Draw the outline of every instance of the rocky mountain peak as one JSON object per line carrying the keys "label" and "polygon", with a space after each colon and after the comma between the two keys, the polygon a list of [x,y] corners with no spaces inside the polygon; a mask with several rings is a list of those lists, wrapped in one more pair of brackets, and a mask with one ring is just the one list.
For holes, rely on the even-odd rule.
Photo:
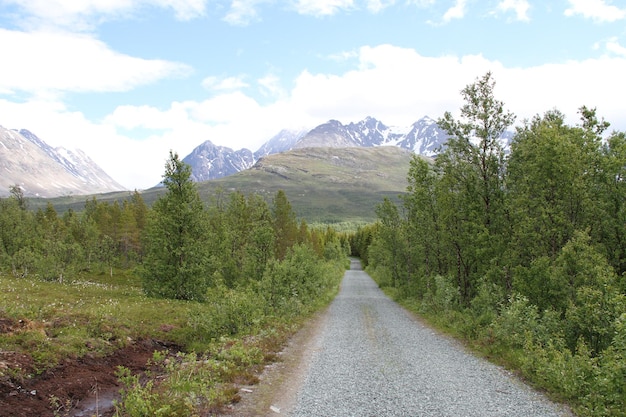
{"label": "rocky mountain peak", "polygon": [[211,141],[207,140],[193,150],[183,161],[191,166],[192,170],[192,180],[197,182],[215,179],[230,175],[251,167],[254,163],[255,159],[252,151],[245,149],[235,151],[231,148],[214,145]]}
{"label": "rocky mountain peak", "polygon": [[[312,129],[290,130],[286,128],[270,139],[253,154],[246,150],[234,151],[230,148],[218,147],[208,141],[194,150],[184,161],[192,165],[194,180],[202,181],[228,175],[253,166],[255,162],[268,155],[285,152],[292,149],[313,148],[338,148],[361,147],[394,146],[411,151],[417,154],[433,157],[443,150],[449,137],[438,125],[436,121],[428,116],[424,116],[408,127],[390,127],[370,115],[362,120],[345,125],[338,120],[332,119]],[[503,135],[503,142],[506,150],[510,137]]]}
{"label": "rocky mountain peak", "polygon": [[9,194],[9,187],[13,185],[20,185],[26,197],[53,197],[72,194],[81,195],[101,193],[124,190],[124,188],[109,176],[83,152],[78,150],[72,151],[62,148],[54,148],[28,130],[23,129],[19,131],[7,129],[0,127],[0,168],[3,174],[0,180],[0,196],[5,196]]}

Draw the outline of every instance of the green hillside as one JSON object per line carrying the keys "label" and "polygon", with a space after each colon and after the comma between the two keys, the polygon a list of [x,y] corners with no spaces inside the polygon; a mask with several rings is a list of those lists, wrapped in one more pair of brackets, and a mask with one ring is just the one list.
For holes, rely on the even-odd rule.
{"label": "green hillside", "polygon": [[[304,148],[268,156],[262,159],[252,168],[224,178],[198,183],[199,192],[204,201],[211,202],[220,191],[227,193],[238,190],[246,194],[257,193],[271,200],[279,189],[284,190],[297,215],[309,222],[331,223],[349,221],[372,221],[375,217],[375,207],[386,197],[396,200],[399,194],[405,192],[407,184],[406,178],[412,153],[396,147],[354,148]],[[71,208],[78,211],[83,209],[85,201],[93,196],[70,196],[51,199],[31,200],[31,208],[44,207],[49,200],[59,212]],[[99,200],[112,201],[126,199],[133,193],[121,192],[94,196]],[[153,203],[164,190],[157,187],[141,192],[147,204]]]}
{"label": "green hillside", "polygon": [[216,180],[200,183],[199,190],[202,197],[208,200],[220,186],[225,191],[239,190],[245,193],[256,193],[271,199],[280,188],[284,190],[298,216],[308,221],[329,223],[341,221],[362,220],[371,220],[375,218],[375,207],[386,197],[397,199],[399,194],[405,192],[407,184],[406,178],[412,153],[393,147],[380,147],[378,148],[304,148],[266,157],[261,160],[252,168],[234,175]]}

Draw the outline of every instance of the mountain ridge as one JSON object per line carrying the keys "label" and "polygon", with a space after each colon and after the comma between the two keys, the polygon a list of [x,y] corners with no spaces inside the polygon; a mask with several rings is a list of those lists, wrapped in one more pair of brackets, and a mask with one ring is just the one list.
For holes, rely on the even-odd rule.
{"label": "mountain ridge", "polygon": [[[255,163],[252,167],[229,176],[197,183],[196,187],[202,200],[208,204],[212,204],[235,191],[248,195],[258,195],[271,203],[279,190],[284,191],[298,217],[310,223],[335,223],[347,221],[370,222],[376,219],[376,207],[385,197],[398,203],[408,184],[407,177],[411,159],[415,156],[414,152],[394,146],[323,148],[300,148],[265,156]],[[59,212],[68,210],[83,211],[86,197],[73,195],[49,199],[31,199],[28,204],[33,208],[45,208],[46,203],[52,203]],[[142,198],[150,206],[168,190],[161,186],[141,191]],[[132,198],[133,194],[128,191],[97,195],[99,201],[113,202]]]}
{"label": "mountain ridge", "polygon": [[26,197],[56,197],[62,195],[84,195],[124,190],[126,189],[114,180],[81,150],[72,151],[61,147],[54,148],[31,132],[25,129],[20,130],[6,129],[0,125],[0,168],[4,174],[0,178],[0,197],[10,195],[9,187],[18,185]]}
{"label": "mountain ridge", "polygon": [[393,146],[412,151],[419,155],[431,157],[444,147],[449,136],[437,125],[436,121],[428,116],[423,117],[408,127],[401,128],[388,126],[375,118],[369,116],[360,121],[344,124],[337,120],[332,119],[311,129],[284,129],[267,141],[254,153],[245,148],[236,151],[228,147],[216,146],[208,139],[192,151],[183,161],[191,165],[194,180],[219,179],[250,168],[265,156],[288,151],[293,149],[327,147],[336,148]]}

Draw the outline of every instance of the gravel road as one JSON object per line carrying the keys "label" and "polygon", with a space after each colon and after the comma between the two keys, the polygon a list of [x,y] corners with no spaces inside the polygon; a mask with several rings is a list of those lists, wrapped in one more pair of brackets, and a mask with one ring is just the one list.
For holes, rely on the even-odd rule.
{"label": "gravel road", "polygon": [[461,345],[437,334],[414,318],[382,293],[373,280],[362,270],[358,261],[353,259],[351,269],[346,272],[340,293],[331,305],[308,351],[309,357],[300,372],[299,383],[290,382],[293,397],[287,410],[272,407],[274,412],[294,417],[301,416],[497,416],[533,417],[540,416],[572,416],[566,409],[549,401],[504,370],[466,352]]}

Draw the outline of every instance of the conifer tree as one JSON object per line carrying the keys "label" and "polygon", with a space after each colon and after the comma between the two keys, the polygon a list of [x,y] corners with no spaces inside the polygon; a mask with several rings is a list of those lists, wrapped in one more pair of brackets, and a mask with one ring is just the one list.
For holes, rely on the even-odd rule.
{"label": "conifer tree", "polygon": [[167,189],[167,193],[154,203],[152,211],[147,223],[144,242],[145,256],[141,272],[144,290],[149,296],[204,301],[209,283],[207,268],[206,240],[208,231],[204,207],[194,183],[191,180],[191,167],[181,161],[176,153],[171,152],[165,167],[163,183]]}
{"label": "conifer tree", "polygon": [[292,207],[283,190],[279,190],[274,198],[272,210],[274,219],[274,229],[276,237],[276,255],[278,259],[282,259],[286,256],[287,249],[297,242],[299,229],[295,214],[292,209]]}

